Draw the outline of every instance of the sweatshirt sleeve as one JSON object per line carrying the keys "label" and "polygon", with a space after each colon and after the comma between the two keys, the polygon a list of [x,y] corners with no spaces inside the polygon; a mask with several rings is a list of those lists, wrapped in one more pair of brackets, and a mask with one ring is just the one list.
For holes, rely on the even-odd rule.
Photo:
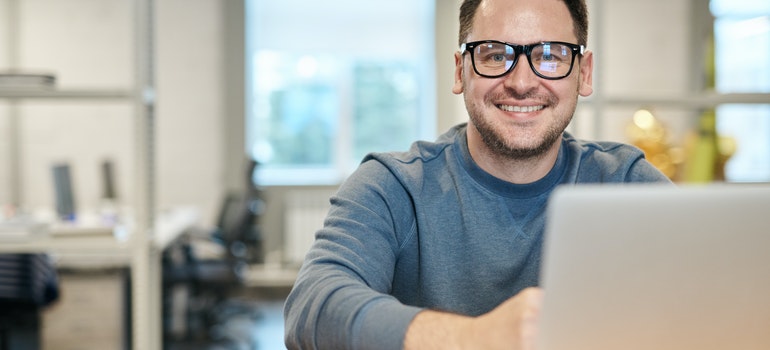
{"label": "sweatshirt sleeve", "polygon": [[371,160],[362,164],[356,172],[350,176],[331,200],[331,207],[322,229],[318,231],[284,307],[285,331],[285,342],[288,349],[401,349],[408,325],[421,308],[404,305],[390,294],[395,266],[401,244],[415,231],[413,206],[405,186],[381,163]]}

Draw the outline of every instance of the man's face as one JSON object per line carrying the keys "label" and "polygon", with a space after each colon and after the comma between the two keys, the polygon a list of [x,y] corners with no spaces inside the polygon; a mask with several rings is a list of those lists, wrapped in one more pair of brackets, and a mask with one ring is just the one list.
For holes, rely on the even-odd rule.
{"label": "man's face", "polygon": [[[515,159],[525,159],[539,156],[550,149],[570,122],[576,107],[578,95],[587,96],[591,94],[592,53],[588,52],[582,56],[577,56],[571,74],[561,80],[548,80],[538,77],[531,69],[525,55],[521,55],[512,71],[500,78],[487,78],[477,75],[473,70],[470,53],[455,55],[456,64],[454,93],[463,93],[472,126],[468,128],[469,138],[483,139],[483,146],[493,154]],[[573,31],[573,22],[565,4],[559,0],[485,0],[480,6],[475,16],[472,29],[465,42],[484,40],[496,40],[522,45],[546,41],[561,41],[577,44],[577,39]]]}

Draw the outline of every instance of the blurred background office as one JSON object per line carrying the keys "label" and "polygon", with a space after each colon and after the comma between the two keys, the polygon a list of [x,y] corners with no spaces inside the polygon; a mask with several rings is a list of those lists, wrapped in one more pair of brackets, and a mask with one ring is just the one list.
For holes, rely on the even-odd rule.
{"label": "blurred background office", "polygon": [[[326,1],[288,0],[0,0],[0,211],[2,253],[49,252],[61,273],[61,299],[42,310],[43,347],[62,336],[61,323],[82,322],[89,327],[112,327],[105,343],[144,349],[169,348],[187,341],[211,342],[246,338],[247,348],[282,348],[280,304],[326,210],[328,197],[368,151],[406,150],[414,139],[432,139],[467,118],[461,96],[451,95],[459,0]],[[589,48],[595,52],[594,95],[581,100],[570,130],[578,137],[636,143],[657,166],[677,182],[770,182],[770,3],[763,0],[588,0],[590,13]],[[105,227],[119,243],[100,253],[98,248],[81,252],[55,240],[39,246],[28,245],[10,223],[21,216],[48,225],[47,234],[59,235],[62,219],[77,228]],[[97,288],[115,297],[103,307],[114,311],[114,326],[73,319],[71,290],[86,295]],[[203,274],[169,276],[178,267],[206,260],[210,256],[226,261],[236,277],[221,290],[203,290]],[[54,173],[64,165],[71,217],[62,217],[62,189]],[[189,333],[197,328],[219,336],[196,337]],[[98,235],[94,231],[75,230],[79,239]],[[184,224],[174,220],[181,209]],[[111,255],[126,256],[116,263]]]}

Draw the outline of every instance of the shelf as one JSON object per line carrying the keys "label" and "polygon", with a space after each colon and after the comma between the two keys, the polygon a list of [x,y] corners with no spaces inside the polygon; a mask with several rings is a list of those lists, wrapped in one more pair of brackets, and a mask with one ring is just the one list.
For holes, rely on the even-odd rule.
{"label": "shelf", "polygon": [[126,89],[53,89],[49,90],[43,89],[22,89],[18,90],[0,89],[0,99],[109,99],[120,99],[122,100],[135,98],[136,94],[134,91]]}
{"label": "shelf", "polygon": [[0,240],[0,253],[10,253],[33,252],[48,253],[53,252],[57,253],[82,254],[99,253],[104,254],[129,255],[131,244],[129,241],[121,241],[111,236],[96,236],[82,235],[66,237],[59,236],[55,234],[48,234],[25,239]]}
{"label": "shelf", "polygon": [[770,104],[770,93],[732,93],[726,94],[708,93],[698,95],[680,96],[655,96],[633,97],[621,97],[609,96],[602,98],[586,98],[579,102],[589,105],[594,105],[639,106],[672,107],[699,108],[707,108],[725,104]]}

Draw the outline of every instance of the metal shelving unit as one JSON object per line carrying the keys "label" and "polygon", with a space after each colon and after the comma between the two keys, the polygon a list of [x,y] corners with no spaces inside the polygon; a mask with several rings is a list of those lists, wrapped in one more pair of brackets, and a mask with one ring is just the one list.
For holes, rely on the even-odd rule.
{"label": "metal shelving unit", "polygon": [[129,100],[136,96],[134,92],[129,90],[115,89],[93,90],[55,89],[50,90],[31,90],[27,91],[19,90],[0,90],[0,98],[5,99],[72,99],[95,100]]}
{"label": "metal shelving unit", "polygon": [[[133,349],[152,350],[161,349],[160,255],[163,248],[155,238],[154,167],[154,124],[155,102],[154,77],[154,0],[130,0],[134,7],[134,56],[135,85],[127,89],[20,89],[16,90],[0,89],[0,98],[9,102],[11,135],[16,135],[14,128],[18,128],[18,112],[14,107],[18,101],[37,100],[82,100],[93,101],[116,100],[129,102],[134,106],[135,140],[135,195],[133,229],[129,240],[125,242],[97,237],[70,238],[63,240],[48,238],[26,242],[4,242],[1,252],[49,251],[82,254],[107,254],[125,257],[131,274],[131,344]],[[20,0],[8,0],[6,22],[9,29],[9,62],[12,67],[18,66],[19,39],[14,34],[19,23],[16,14]],[[11,146],[11,168],[18,168],[18,139],[7,141]],[[19,172],[11,173],[11,182],[17,184],[21,183]],[[11,199],[16,205],[20,199],[19,192],[11,193]]]}

